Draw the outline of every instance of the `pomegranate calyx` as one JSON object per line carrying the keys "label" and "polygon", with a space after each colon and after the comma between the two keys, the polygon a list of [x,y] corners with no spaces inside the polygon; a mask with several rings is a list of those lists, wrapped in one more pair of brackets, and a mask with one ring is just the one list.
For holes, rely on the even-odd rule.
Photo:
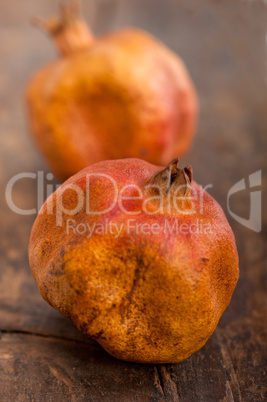
{"label": "pomegranate calyx", "polygon": [[145,187],[145,196],[149,201],[149,210],[152,211],[165,212],[169,214],[179,210],[181,213],[188,214],[192,212],[191,182],[193,177],[193,171],[191,166],[189,165],[181,169],[178,167],[179,159],[175,158],[162,170],[151,176],[147,181]]}
{"label": "pomegranate calyx", "polygon": [[61,5],[61,13],[60,17],[50,17],[46,19],[36,17],[32,19],[33,24],[39,27],[52,36],[61,55],[66,55],[89,48],[94,40],[93,35],[85,22],[81,16],[81,8],[79,0],[71,0],[68,5]]}
{"label": "pomegranate calyx", "polygon": [[177,167],[179,163],[179,158],[175,158],[167,164],[166,168],[158,172],[149,179],[149,183],[156,185],[165,190],[167,195],[172,189],[179,187],[178,194],[183,195],[189,195],[191,192],[191,184],[193,177],[193,171],[191,165],[189,165],[181,169]]}

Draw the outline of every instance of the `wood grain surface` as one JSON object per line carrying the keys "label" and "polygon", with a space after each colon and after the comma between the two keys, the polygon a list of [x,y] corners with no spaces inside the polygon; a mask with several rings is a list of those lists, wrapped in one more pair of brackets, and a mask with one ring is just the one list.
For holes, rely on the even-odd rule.
{"label": "wood grain surface", "polygon": [[[247,185],[250,174],[262,169],[262,192],[266,191],[265,171],[266,167],[267,119],[267,49],[265,40],[267,28],[267,7],[265,1],[217,0],[112,0],[84,1],[84,14],[97,34],[128,25],[135,25],[150,31],[183,57],[197,88],[201,106],[199,125],[194,146],[184,162],[192,164],[196,181],[203,185],[213,184],[209,191],[222,206],[235,233],[240,259],[240,278],[231,302],[213,335],[201,350],[180,364],[153,365],[133,364],[117,360],[107,354],[98,344],[82,335],[72,324],[42,300],[30,271],[27,254],[28,239],[35,215],[19,215],[8,207],[5,197],[7,182],[17,173],[43,171],[48,174],[49,169],[30,139],[24,108],[24,88],[31,74],[44,64],[56,57],[52,45],[44,35],[29,25],[29,18],[34,15],[49,15],[57,10],[57,2],[44,0],[0,1],[0,186],[1,190],[0,223],[0,400],[6,402],[17,401],[267,401],[267,327],[266,214],[262,213],[262,230],[257,233],[243,226],[231,217],[227,209],[227,193],[234,184],[244,178]],[[37,201],[36,180],[22,179],[13,188],[13,200],[19,208],[36,208]],[[232,196],[231,209],[240,216],[249,218],[249,188]],[[44,185],[50,183],[46,176]]]}

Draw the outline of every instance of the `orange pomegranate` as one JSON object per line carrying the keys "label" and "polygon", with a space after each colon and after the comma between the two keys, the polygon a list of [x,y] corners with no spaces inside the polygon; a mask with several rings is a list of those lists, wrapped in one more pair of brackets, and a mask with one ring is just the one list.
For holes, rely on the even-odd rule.
{"label": "orange pomegranate", "polygon": [[27,88],[27,107],[30,125],[34,138],[56,175],[62,179],[66,179],[87,166],[103,160],[130,157],[138,157],[155,164],[165,164],[177,154],[182,155],[187,152],[190,146],[195,128],[198,108],[196,93],[183,61],[163,44],[147,33],[141,30],[130,28],[120,30],[95,38],[84,21],[79,17],[75,1],[68,6],[62,8],[62,17],[58,19],[52,18],[41,23],[51,35],[60,53],[60,58],[35,73]]}
{"label": "orange pomegranate", "polygon": [[138,159],[112,160],[98,163],[81,171],[66,181],[44,204],[33,226],[29,246],[29,258],[32,271],[42,296],[51,305],[72,321],[81,331],[96,340],[107,352],[120,359],[137,362],[156,363],[174,363],[184,360],[202,347],[214,331],[223,312],[229,303],[238,279],[238,258],[234,236],[222,210],[215,200],[192,180],[192,167],[179,169],[177,157],[163,169]]}

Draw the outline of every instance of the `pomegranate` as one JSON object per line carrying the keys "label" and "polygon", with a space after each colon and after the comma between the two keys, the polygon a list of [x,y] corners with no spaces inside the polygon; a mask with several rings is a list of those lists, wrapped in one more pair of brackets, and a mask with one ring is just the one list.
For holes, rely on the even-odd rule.
{"label": "pomegranate", "polygon": [[35,140],[55,173],[60,179],[66,179],[87,166],[103,160],[136,157],[144,159],[151,163],[165,165],[173,157],[187,152],[191,143],[196,124],[198,106],[196,93],[186,68],[180,58],[155,38],[142,30],[127,28],[95,38],[80,16],[75,1],[68,6],[63,7],[61,19],[52,18],[40,23],[51,35],[60,53],[60,58],[35,73],[27,88],[27,108],[30,126]]}
{"label": "pomegranate", "polygon": [[229,303],[238,279],[238,256],[233,233],[221,208],[213,198],[192,180],[192,168],[188,166],[179,170],[177,157],[169,163],[165,169],[138,159],[110,160],[98,163],[86,168],[69,179],[48,198],[39,213],[33,227],[29,245],[29,259],[31,268],[41,294],[46,301],[74,323],[79,330],[96,340],[110,354],[120,359],[137,362],[156,363],[174,363],[184,360],[202,347],[214,331],[223,312]]}

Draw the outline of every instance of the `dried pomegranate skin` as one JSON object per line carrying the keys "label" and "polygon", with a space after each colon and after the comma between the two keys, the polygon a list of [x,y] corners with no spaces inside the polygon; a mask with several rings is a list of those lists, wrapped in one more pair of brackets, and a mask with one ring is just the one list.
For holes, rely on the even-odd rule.
{"label": "dried pomegranate skin", "polygon": [[[82,332],[97,340],[107,352],[120,359],[146,363],[175,363],[184,360],[202,347],[213,333],[222,314],[229,303],[238,279],[238,256],[233,233],[221,208],[214,199],[194,182],[189,168],[171,171],[158,167],[138,159],[103,161],[83,170],[69,179],[46,201],[33,226],[29,246],[29,262],[43,299],[72,321]],[[195,213],[185,214],[182,208],[166,210],[149,214],[142,209],[147,196],[146,187],[149,182],[160,184],[170,197],[174,197],[175,191],[182,180],[187,180],[186,195],[193,195],[190,206]],[[123,190],[123,205],[118,200],[109,212],[102,214],[89,214],[85,204],[79,211],[74,211],[78,201],[69,185],[78,185],[82,193],[86,192],[88,174],[90,178],[90,211],[102,211],[112,205],[114,188],[108,178],[99,174],[110,176],[117,183],[118,191]],[[68,219],[73,219],[78,224],[90,226],[112,222],[123,229],[117,237],[109,231],[101,234],[95,231],[91,236],[67,231]],[[137,225],[158,225],[162,229],[166,223],[172,226],[178,219],[180,230],[174,232],[166,231],[150,232],[135,229]],[[55,207],[61,195],[64,209],[74,210],[72,214],[62,216],[62,226],[57,226],[59,214]],[[198,223],[212,230],[189,232],[184,229]],[[131,218],[135,221],[133,230],[128,231]],[[137,187],[143,190],[143,198],[138,197]],[[136,197],[130,200],[125,198],[130,195]],[[153,211],[154,201],[149,211]]]}
{"label": "dried pomegranate skin", "polygon": [[196,92],[182,60],[159,41],[144,31],[128,28],[95,39],[78,51],[71,51],[61,57],[35,74],[27,87],[27,110],[30,126],[33,136],[52,169],[59,178],[66,179],[87,166],[103,160],[130,157],[142,158],[153,164],[164,165],[177,154],[181,156],[187,152],[193,139],[198,113],[198,104]]}

